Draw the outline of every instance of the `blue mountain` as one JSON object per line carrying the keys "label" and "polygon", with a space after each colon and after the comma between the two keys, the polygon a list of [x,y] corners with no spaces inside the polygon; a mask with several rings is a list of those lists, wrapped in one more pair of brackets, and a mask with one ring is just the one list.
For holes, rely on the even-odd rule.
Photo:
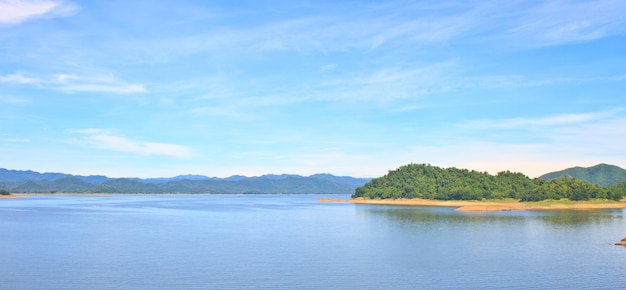
{"label": "blue mountain", "polygon": [[169,178],[150,178],[146,179],[134,178],[113,178],[97,175],[84,176],[58,173],[40,173],[28,170],[28,171],[0,169],[0,189],[4,189],[14,192],[65,192],[88,193],[197,193],[240,194],[250,193],[259,194],[308,194],[323,193],[352,194],[355,188],[364,184],[371,179],[365,178],[357,178],[327,174],[318,174],[310,176],[304,176],[289,174],[273,174],[251,177],[236,175],[225,178],[210,177],[199,175],[181,175]]}

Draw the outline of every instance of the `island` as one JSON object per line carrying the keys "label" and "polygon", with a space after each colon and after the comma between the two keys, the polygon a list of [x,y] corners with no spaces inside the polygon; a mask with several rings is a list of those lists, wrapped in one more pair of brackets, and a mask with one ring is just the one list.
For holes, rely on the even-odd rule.
{"label": "island", "polygon": [[356,189],[349,202],[361,204],[407,205],[422,206],[448,206],[467,211],[581,209],[626,208],[626,202],[622,200],[626,192],[626,181],[606,186],[602,186],[566,175],[548,180],[537,178],[532,179],[523,174],[506,171],[493,175],[486,172],[454,168],[442,168],[426,164],[409,164],[394,170],[389,171],[387,175],[374,179]]}

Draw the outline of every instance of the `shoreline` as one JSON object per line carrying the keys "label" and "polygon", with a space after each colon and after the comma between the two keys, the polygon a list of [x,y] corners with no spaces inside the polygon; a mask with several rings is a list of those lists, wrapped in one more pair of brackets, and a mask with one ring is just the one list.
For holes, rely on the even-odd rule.
{"label": "shoreline", "polygon": [[[530,210],[583,210],[606,209],[622,209],[626,208],[626,198],[621,201],[600,200],[580,201],[558,200],[559,201],[552,200],[536,202],[521,202],[517,200],[484,200],[480,201],[460,200],[437,200],[421,199],[417,198],[413,199],[375,199],[351,198],[347,200],[324,197],[317,199],[317,202],[328,203],[344,203],[361,204],[384,205],[411,206],[427,206],[454,207],[458,211],[507,211]],[[127,195],[144,196],[148,195],[161,196],[191,196],[212,195],[225,196],[248,195],[246,194],[179,194],[175,193],[155,194],[127,194],[121,193],[116,194],[98,193],[94,194],[76,193],[16,193],[18,194],[4,195],[0,196],[0,199],[4,199],[25,198],[29,196],[97,196],[101,197],[106,196]]]}
{"label": "shoreline", "polygon": [[521,202],[513,200],[498,201],[494,200],[482,201],[470,201],[450,200],[446,201],[438,200],[414,199],[402,199],[374,200],[358,198],[348,200],[345,202],[356,204],[391,205],[408,206],[431,206],[454,207],[459,211],[495,211],[540,210],[582,210],[605,209],[621,209],[626,208],[626,202],[622,201],[553,201],[531,202]]}
{"label": "shoreline", "polygon": [[[235,193],[78,193],[57,192],[53,193],[13,193],[5,197],[10,198],[20,198],[32,196],[60,197],[61,196],[111,196],[320,196],[349,195],[341,193],[339,194],[311,193]],[[347,200],[336,199],[344,202]]]}

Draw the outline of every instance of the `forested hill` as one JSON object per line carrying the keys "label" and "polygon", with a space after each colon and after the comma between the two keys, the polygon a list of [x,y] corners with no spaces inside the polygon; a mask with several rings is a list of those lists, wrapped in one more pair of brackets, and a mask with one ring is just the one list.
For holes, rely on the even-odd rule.
{"label": "forested hill", "polygon": [[616,184],[626,180],[626,170],[614,165],[602,164],[586,168],[582,167],[575,167],[556,172],[552,172],[538,177],[547,181],[564,176],[569,176],[603,186],[607,186]]}
{"label": "forested hill", "polygon": [[569,177],[558,178],[548,181],[539,178],[531,179],[521,173],[515,173],[508,171],[501,172],[494,176],[487,173],[464,169],[450,168],[445,169],[427,164],[410,164],[388,172],[385,176],[373,179],[364,185],[356,189],[352,197],[357,198],[361,197],[373,199],[417,198],[445,200],[474,200],[512,198],[524,201],[535,201],[549,199],[555,199],[586,200],[595,198],[620,200],[626,191],[626,182],[607,187],[604,187],[581,180]]}
{"label": "forested hill", "polygon": [[226,178],[220,178],[192,175],[185,175],[169,178],[154,178],[150,179],[128,178],[110,178],[103,176],[82,176],[59,173],[40,173],[32,171],[24,171],[0,169],[0,188],[15,193],[38,193],[55,192],[78,193],[178,193],[243,194],[313,194],[317,193],[328,194],[349,194],[354,192],[355,188],[371,180],[367,178],[356,178],[344,176],[336,176],[328,174],[318,174],[309,176],[291,175],[265,175],[257,177],[233,176]]}

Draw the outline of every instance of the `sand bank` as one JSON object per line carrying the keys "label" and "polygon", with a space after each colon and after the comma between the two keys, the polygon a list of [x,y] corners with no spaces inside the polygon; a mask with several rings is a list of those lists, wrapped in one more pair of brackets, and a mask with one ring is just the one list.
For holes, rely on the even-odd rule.
{"label": "sand bank", "polygon": [[333,203],[338,203],[347,202],[347,200],[340,199],[328,198],[320,198],[316,200],[318,201],[316,202]]}
{"label": "sand bank", "polygon": [[417,199],[401,199],[375,200],[358,198],[347,200],[347,202],[359,204],[401,205],[408,206],[434,206],[457,207],[456,210],[465,211],[500,211],[523,210],[559,210],[574,209],[579,210],[602,209],[611,209],[626,208],[626,202],[624,201],[580,201],[576,202],[572,201],[553,201],[531,202],[521,202],[513,200],[499,201],[494,200],[482,201],[458,201],[454,200],[448,201]]}

